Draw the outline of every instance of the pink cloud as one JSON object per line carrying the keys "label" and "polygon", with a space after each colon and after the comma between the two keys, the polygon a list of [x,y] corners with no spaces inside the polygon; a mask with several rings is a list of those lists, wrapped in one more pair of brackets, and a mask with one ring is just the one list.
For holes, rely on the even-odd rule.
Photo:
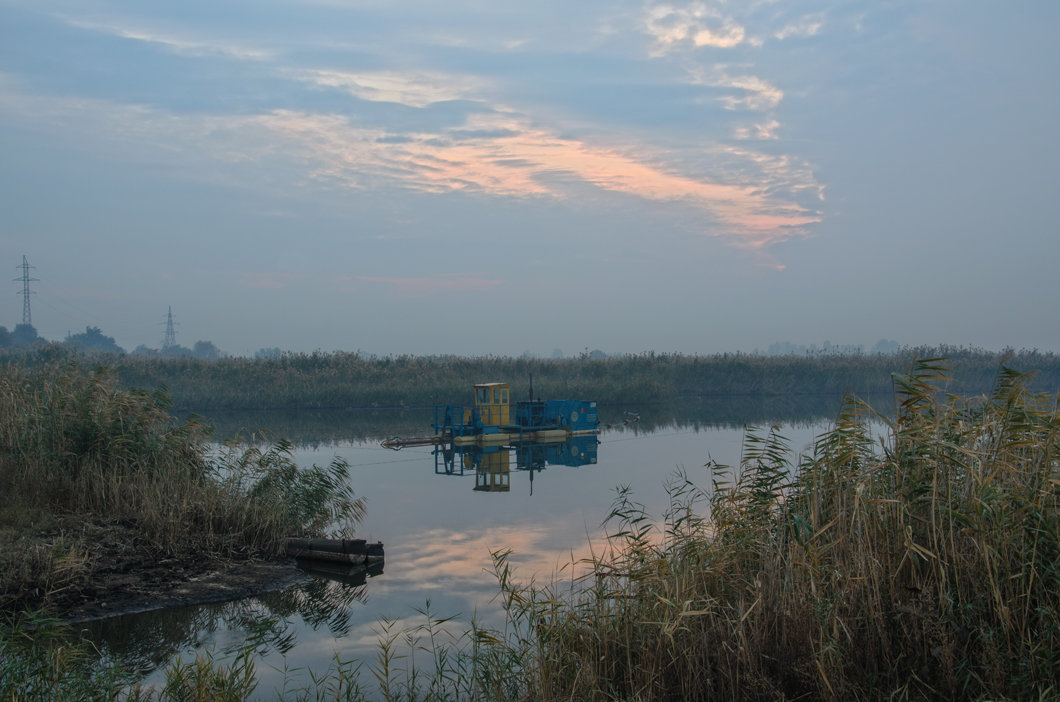
{"label": "pink cloud", "polygon": [[820,219],[819,214],[777,193],[817,187],[812,175],[780,160],[769,163],[750,152],[731,150],[728,156],[740,159],[748,173],[739,179],[728,173],[723,181],[687,175],[649,157],[564,138],[526,124],[511,115],[490,115],[463,126],[465,132],[483,135],[466,138],[448,138],[443,134],[417,134],[401,140],[387,140],[384,130],[353,127],[342,117],[277,111],[260,119],[266,127],[304,144],[314,156],[316,176],[359,189],[376,176],[384,175],[412,188],[433,192],[468,190],[503,196],[537,196],[566,197],[561,180],[545,177],[559,173],[607,191],[618,192],[655,201],[680,201],[701,209],[709,216],[704,228],[751,246],[789,239]]}

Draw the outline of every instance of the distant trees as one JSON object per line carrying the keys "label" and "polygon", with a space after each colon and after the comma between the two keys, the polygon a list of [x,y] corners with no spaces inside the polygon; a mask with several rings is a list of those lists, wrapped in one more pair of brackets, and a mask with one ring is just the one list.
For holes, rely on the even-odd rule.
{"label": "distant trees", "polygon": [[24,324],[17,324],[13,330],[9,331],[6,327],[0,326],[0,349],[5,349],[10,350],[28,347],[43,341],[38,335],[36,330],[32,325]]}
{"label": "distant trees", "polygon": [[[69,335],[61,342],[51,342],[39,336],[35,328],[31,325],[19,324],[12,331],[0,325],[0,350],[9,353],[17,353],[39,347],[49,347],[77,354],[104,354],[120,356],[127,355],[125,350],[119,346],[114,338],[104,334],[99,327],[86,326],[84,332]],[[201,340],[196,342],[192,348],[174,345],[160,349],[154,349],[142,344],[137,346],[129,355],[150,358],[184,358],[208,361],[221,359],[228,356],[212,342],[207,340]]]}
{"label": "distant trees", "polygon": [[43,340],[39,336],[36,329],[31,324],[17,324],[11,334],[12,347],[23,347],[28,346]]}
{"label": "distant trees", "polygon": [[69,348],[86,353],[113,354],[125,354],[124,350],[118,345],[113,337],[105,336],[99,328],[88,326],[83,333],[68,335],[64,343]]}
{"label": "distant trees", "polygon": [[210,341],[203,341],[201,340],[196,342],[192,348],[176,345],[168,346],[161,349],[157,354],[164,358],[190,358],[202,360],[216,360],[226,355]]}
{"label": "distant trees", "polygon": [[[176,345],[166,347],[160,350],[152,349],[144,345],[137,346],[132,353],[139,356],[170,358],[191,358],[203,360],[217,360],[225,355],[212,341],[201,340],[196,342],[192,348]],[[86,332],[67,336],[64,345],[76,351],[84,353],[98,353],[125,354],[124,350],[118,345],[113,337],[105,336],[98,327],[86,327]]]}
{"label": "distant trees", "polygon": [[900,346],[898,342],[884,338],[881,338],[872,348],[872,353],[883,354],[892,354],[900,352]]}
{"label": "distant trees", "polygon": [[205,360],[215,360],[222,357],[223,353],[212,342],[199,340],[195,343],[191,353],[194,358]]}

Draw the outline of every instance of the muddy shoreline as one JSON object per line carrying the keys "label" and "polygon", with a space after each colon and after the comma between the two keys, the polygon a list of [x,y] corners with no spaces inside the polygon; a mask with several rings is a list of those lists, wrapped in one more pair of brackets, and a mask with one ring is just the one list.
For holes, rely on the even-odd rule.
{"label": "muddy shoreline", "polygon": [[208,568],[189,574],[185,568],[149,568],[107,579],[57,607],[59,616],[70,625],[113,617],[194,605],[225,602],[268,593],[306,582],[311,576],[298,568],[293,558],[276,558],[267,560],[252,559],[214,563]]}
{"label": "muddy shoreline", "polygon": [[123,615],[192,605],[222,602],[263,594],[306,582],[312,577],[299,568],[293,558],[239,547],[212,554],[192,550],[176,552],[162,550],[142,533],[134,519],[112,520],[85,519],[69,515],[34,533],[22,534],[14,544],[0,538],[10,561],[18,557],[14,554],[53,553],[62,548],[66,554],[62,567],[56,569],[63,577],[42,581],[24,580],[19,588],[5,591],[3,612],[12,614],[22,611],[40,611],[74,624]]}

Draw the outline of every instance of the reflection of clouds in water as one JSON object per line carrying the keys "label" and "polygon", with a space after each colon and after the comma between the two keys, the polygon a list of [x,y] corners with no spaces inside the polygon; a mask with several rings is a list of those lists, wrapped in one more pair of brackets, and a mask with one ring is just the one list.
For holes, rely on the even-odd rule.
{"label": "reflection of clouds in water", "polygon": [[[437,582],[444,579],[468,581],[491,586],[490,595],[496,595],[496,582],[491,553],[502,550],[511,550],[509,562],[514,568],[517,582],[528,582],[533,577],[539,582],[547,582],[551,574],[569,576],[570,565],[590,556],[592,551],[587,535],[583,537],[580,544],[568,544],[572,534],[584,528],[581,518],[568,520],[550,519],[547,523],[533,524],[501,525],[489,528],[479,536],[454,536],[443,530],[422,531],[415,540],[415,546],[402,552],[401,577],[415,583]],[[600,545],[596,543],[595,547],[598,553]]]}

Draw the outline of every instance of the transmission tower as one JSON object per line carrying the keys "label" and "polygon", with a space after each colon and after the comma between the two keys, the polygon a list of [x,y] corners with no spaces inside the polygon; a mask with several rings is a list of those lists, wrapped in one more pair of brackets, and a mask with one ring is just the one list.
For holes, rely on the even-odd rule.
{"label": "transmission tower", "polygon": [[31,316],[30,297],[32,293],[30,290],[30,282],[39,282],[39,279],[30,277],[29,270],[35,267],[28,264],[27,257],[23,254],[23,261],[21,265],[16,267],[22,269],[22,276],[13,280],[23,282],[23,288],[22,294],[24,298],[24,303],[22,324],[31,326]]}
{"label": "transmission tower", "polygon": [[162,349],[164,350],[176,346],[174,324],[171,305],[168,309],[168,314],[166,323],[166,327],[162,344]]}

